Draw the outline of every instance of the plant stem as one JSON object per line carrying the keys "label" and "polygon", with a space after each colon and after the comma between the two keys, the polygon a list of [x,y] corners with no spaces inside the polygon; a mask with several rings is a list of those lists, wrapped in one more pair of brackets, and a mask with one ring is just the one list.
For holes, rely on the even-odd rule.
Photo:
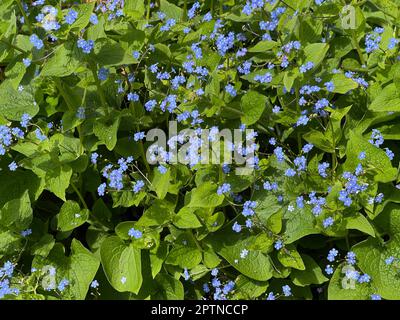
{"label": "plant stem", "polygon": [[23,8],[22,4],[20,0],[15,0],[15,3],[16,1],[18,8],[19,6],[19,11],[20,9],[22,16],[23,14],[24,20],[25,22],[28,27],[30,33],[33,34],[33,30],[27,15],[26,14]]}
{"label": "plant stem", "polygon": [[182,21],[187,21],[187,0],[184,0],[184,5],[182,15]]}
{"label": "plant stem", "polygon": [[355,33],[354,30],[351,31],[353,44],[355,46],[362,65],[365,65],[365,60],[364,58],[360,47]]}
{"label": "plant stem", "polygon": [[91,63],[90,66],[90,68],[92,72],[94,78],[95,84],[97,88],[100,98],[102,104],[105,108],[106,113],[107,117],[109,115],[109,111],[108,109],[109,107],[107,102],[99,80],[97,74],[97,68],[95,64]]}
{"label": "plant stem", "polygon": [[88,209],[88,207],[81,193],[77,187],[76,187],[74,183],[71,182],[71,185],[75,192],[77,194],[85,209]]}
{"label": "plant stem", "polygon": [[141,141],[139,145],[140,146],[140,150],[143,161],[148,172],[150,173],[151,170],[146,158],[146,155],[144,149],[143,142]]}
{"label": "plant stem", "polygon": [[146,24],[150,23],[149,22],[150,16],[150,12],[151,8],[150,6],[151,4],[151,0],[148,0],[147,4],[146,17]]}

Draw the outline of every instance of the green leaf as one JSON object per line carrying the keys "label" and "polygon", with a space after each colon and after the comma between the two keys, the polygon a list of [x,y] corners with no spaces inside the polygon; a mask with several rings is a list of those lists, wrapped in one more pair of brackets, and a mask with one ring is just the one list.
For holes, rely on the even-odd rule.
{"label": "green leaf", "polygon": [[33,213],[29,196],[28,190],[26,190],[21,197],[7,202],[0,211],[0,225],[7,227],[11,227],[13,224],[17,230],[21,231],[27,228],[31,223],[33,217],[32,214]]}
{"label": "green leaf", "polygon": [[334,151],[334,147],[332,144],[332,140],[328,139],[322,132],[312,129],[302,136],[308,142],[314,145],[320,149],[326,152],[333,153]]}
{"label": "green leaf", "polygon": [[158,169],[159,168],[154,168],[153,173],[154,171],[154,176],[152,182],[152,184],[157,195],[160,200],[164,199],[168,191],[170,185],[170,181],[171,171],[169,168],[163,175]]}
{"label": "green leaf", "polygon": [[292,270],[290,277],[295,285],[305,287],[303,286],[308,286],[312,284],[317,284],[319,285],[329,280],[329,279],[324,276],[321,269],[315,261],[310,256],[306,255],[301,255],[303,261],[305,266],[305,270]]}
{"label": "green leaf", "polygon": [[95,122],[93,129],[94,134],[98,137],[101,142],[105,144],[108,150],[113,150],[117,142],[117,138],[118,130],[120,122],[120,118],[118,114],[116,116],[115,114],[107,118],[101,119]]}
{"label": "green leaf", "polygon": [[89,23],[92,12],[93,14],[94,5],[95,7],[95,2],[88,2],[90,3],[81,4],[75,9],[78,13],[78,17],[75,21],[71,26],[71,31],[80,31],[84,29]]}
{"label": "green leaf", "polygon": [[120,292],[128,291],[137,294],[141,288],[142,282],[141,257],[141,251],[129,245],[126,245],[118,236],[112,236],[107,238],[102,242],[100,252],[102,266],[108,280],[113,287],[115,289]]}
{"label": "green leaf", "polygon": [[2,206],[7,202],[14,199],[23,197],[24,193],[28,188],[30,197],[32,200],[36,200],[44,189],[43,180],[42,180],[29,170],[12,172],[4,170],[0,171],[0,181],[7,181],[7,183],[0,183],[0,206]]}
{"label": "green leaf", "polygon": [[57,226],[58,230],[63,231],[63,232],[72,230],[78,227],[86,222],[89,216],[89,209],[81,209],[77,202],[71,200],[67,200],[62,206],[60,211],[57,217]]}
{"label": "green leaf", "polygon": [[370,237],[366,240],[355,245],[352,249],[356,254],[357,258],[357,266],[365,273],[369,274],[372,280],[372,284],[376,287],[375,293],[380,295],[385,299],[400,299],[400,280],[398,270],[395,266],[386,264],[385,259],[391,256],[396,257],[400,256],[400,206],[391,202],[378,217],[374,221],[381,231],[381,232],[389,235],[390,239],[384,243],[379,239]]}
{"label": "green leaf", "polygon": [[343,94],[345,94],[350,91],[357,88],[358,84],[353,80],[347,77],[343,74],[339,73],[340,74],[334,74],[331,79],[334,85],[334,88],[332,92]]}
{"label": "green leaf", "polygon": [[260,281],[267,281],[272,277],[273,267],[271,263],[270,257],[258,250],[249,250],[248,255],[243,260],[240,256],[243,249],[248,249],[255,240],[255,236],[248,236],[233,234],[233,231],[229,227],[225,230],[227,231],[215,233],[207,237],[204,241],[207,243],[233,267],[246,276],[252,279]]}
{"label": "green leaf", "polygon": [[133,58],[132,54],[122,47],[119,43],[112,40],[108,38],[103,38],[96,41],[94,49],[95,56],[94,58],[96,62],[105,67],[117,66],[125,64],[132,64],[138,62]]}
{"label": "green leaf", "polygon": [[310,61],[314,63],[314,68],[317,68],[320,63],[321,63],[329,49],[329,45],[326,43],[315,43],[307,45],[304,49],[305,58],[304,62],[308,62]]}
{"label": "green leaf", "polygon": [[217,194],[217,185],[212,182],[208,181],[200,185],[196,188],[192,189],[190,193],[190,202],[188,203],[187,207],[191,208],[195,207],[202,208],[211,208],[216,207],[222,204],[224,196]]}
{"label": "green leaf", "polygon": [[284,247],[286,248],[280,250],[277,255],[279,260],[282,264],[283,266],[288,267],[289,267],[300,270],[305,270],[305,266],[302,259],[300,255],[296,249],[294,245],[288,245]]}
{"label": "green leaf", "polygon": [[296,209],[291,212],[288,210],[285,211],[284,216],[284,227],[285,243],[289,244],[308,235],[314,234],[318,234],[319,230],[315,226],[315,218],[308,206],[306,206],[302,209]]}
{"label": "green leaf", "polygon": [[360,152],[364,151],[366,154],[366,162],[375,172],[374,180],[380,182],[388,182],[392,181],[396,179],[397,172],[396,168],[393,168],[390,160],[386,154],[385,151],[373,145],[360,135],[357,134],[351,131],[349,134],[349,140],[347,145],[346,152],[347,159],[344,165],[344,169],[353,173],[360,161],[358,158]]}
{"label": "green leaf", "polygon": [[388,85],[380,91],[378,95],[372,102],[369,107],[369,110],[382,112],[385,111],[400,111],[400,96],[399,91],[394,83]]}
{"label": "green leaf", "polygon": [[145,210],[143,214],[137,223],[140,226],[159,226],[164,224],[172,219],[174,211],[175,204],[164,200],[160,200],[156,199],[153,203],[147,210]]}
{"label": "green leaf", "polygon": [[329,283],[328,292],[328,300],[366,300],[370,299],[370,294],[376,293],[370,285],[366,283],[360,284],[353,280],[345,278],[346,270],[353,267],[341,263],[336,269]]}
{"label": "green leaf", "polygon": [[129,16],[135,19],[138,19],[144,15],[145,11],[145,5],[143,0],[126,0],[124,6],[124,13],[125,13]]}
{"label": "green leaf", "polygon": [[46,234],[40,238],[39,241],[34,244],[31,248],[31,253],[34,255],[39,255],[46,258],[53,248],[55,244],[55,240],[53,236],[49,234]]}
{"label": "green leaf", "polygon": [[126,208],[134,206],[137,207],[146,196],[146,192],[140,192],[135,194],[133,191],[128,191],[124,190],[126,191],[121,191],[111,192],[111,194],[113,201],[113,208],[121,206],[122,207],[126,207]]}
{"label": "green leaf", "polygon": [[200,263],[202,259],[202,253],[196,245],[195,241],[192,234],[189,231],[177,238],[173,247],[167,256],[166,263],[173,265],[177,265],[182,268],[186,268],[191,269]]}
{"label": "green leaf", "polygon": [[158,290],[152,299],[159,300],[184,300],[184,288],[181,282],[175,279],[170,275],[163,273],[159,273],[155,279],[158,286]]}
{"label": "green leaf", "polygon": [[160,11],[161,11],[166,14],[166,18],[169,19],[173,18],[174,19],[178,22],[181,19],[183,10],[177,6],[165,0],[161,0],[160,3]]}
{"label": "green leaf", "polygon": [[252,200],[257,202],[256,209],[255,207],[255,212],[257,216],[264,225],[268,225],[268,220],[271,216],[279,211],[283,206],[277,202],[277,197],[268,193],[268,191],[262,189],[255,191]]}
{"label": "green leaf", "polygon": [[267,97],[255,91],[249,91],[244,95],[242,96],[241,101],[241,108],[244,114],[241,118],[242,123],[249,125],[256,123],[259,120],[265,109],[267,100]]}
{"label": "green leaf", "polygon": [[176,227],[184,229],[187,228],[193,228],[193,229],[202,227],[201,223],[194,212],[194,210],[186,207],[183,207],[174,217],[173,222]]}
{"label": "green leaf", "polygon": [[36,256],[32,264],[33,267],[40,269],[45,266],[53,266],[56,270],[56,276],[57,284],[63,279],[67,279],[69,284],[62,293],[62,299],[73,299],[82,300],[86,297],[90,284],[93,280],[97,272],[100,263],[98,259],[77,240],[73,238],[71,245],[71,253],[69,256],[65,256],[64,248],[61,243],[57,243],[46,258],[40,256]]}
{"label": "green leaf", "polygon": [[46,62],[43,67],[41,72],[41,76],[49,76],[64,77],[69,75],[73,73],[80,67],[82,63],[78,54],[76,46],[70,42],[66,42],[55,49],[55,54],[49,58]]}
{"label": "green leaf", "polygon": [[46,184],[46,189],[52,192],[58,197],[66,202],[65,195],[65,191],[69,186],[70,181],[72,174],[72,170],[70,166],[66,165],[61,165],[63,166],[58,166],[46,172],[45,178]]}
{"label": "green leaf", "polygon": [[351,215],[344,218],[346,229],[353,229],[358,230],[367,234],[373,237],[375,237],[375,233],[374,229],[371,224],[367,219],[366,217],[359,213],[355,213]]}
{"label": "green leaf", "polygon": [[262,281],[257,281],[249,278],[239,274],[235,282],[236,283],[234,293],[233,299],[244,300],[249,300],[254,299],[260,296],[265,292],[268,287],[268,282]]}
{"label": "green leaf", "polygon": [[11,81],[3,81],[0,85],[0,115],[10,120],[15,120],[20,121],[23,114],[26,113],[32,117],[36,115],[39,110],[39,106],[35,101],[34,97],[30,88],[26,86],[22,91],[15,90],[12,85]]}
{"label": "green leaf", "polygon": [[248,49],[248,52],[255,53],[268,51],[277,46],[277,42],[273,41],[260,41],[254,46]]}

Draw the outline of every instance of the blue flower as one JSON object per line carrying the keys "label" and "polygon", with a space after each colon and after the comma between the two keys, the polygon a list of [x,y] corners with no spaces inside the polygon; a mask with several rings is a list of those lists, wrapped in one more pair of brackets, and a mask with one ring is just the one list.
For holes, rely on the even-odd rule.
{"label": "blue flower", "polygon": [[274,150],[274,154],[276,157],[278,162],[283,162],[284,160],[284,155],[282,147],[276,147]]}
{"label": "blue flower", "polygon": [[272,112],[275,114],[279,113],[281,110],[282,109],[278,106],[276,105],[272,108]]}
{"label": "blue flower", "polygon": [[27,67],[29,67],[31,64],[31,59],[27,58],[23,58],[22,60],[24,65]]}
{"label": "blue flower", "polygon": [[128,101],[132,101],[136,102],[139,101],[139,95],[137,93],[133,93],[132,92],[128,93],[127,97]]}
{"label": "blue flower", "polygon": [[168,169],[164,166],[163,165],[159,165],[158,167],[158,171],[162,174],[165,174],[166,173]]}
{"label": "blue flower", "polygon": [[232,227],[232,230],[238,233],[241,232],[242,227],[241,227],[236,221]]}
{"label": "blue flower", "polygon": [[300,69],[300,73],[304,73],[308,71],[309,70],[310,70],[314,67],[314,63],[310,61],[300,66],[299,71]]}
{"label": "blue flower", "polygon": [[41,141],[43,141],[47,139],[47,136],[41,133],[43,132],[38,128],[35,130],[35,134],[38,140],[39,139]]}
{"label": "blue flower", "polygon": [[92,164],[96,164],[97,162],[98,157],[99,157],[98,153],[95,152],[91,154],[91,162]]}
{"label": "blue flower", "polygon": [[35,34],[32,34],[30,37],[30,41],[35,48],[39,50],[42,48],[43,48],[44,44],[42,40]]}
{"label": "blue flower", "polygon": [[69,281],[66,279],[62,279],[59,284],[58,286],[58,290],[61,292],[63,292],[64,291],[66,286],[69,285]]}
{"label": "blue flower", "polygon": [[367,53],[370,53],[379,49],[379,45],[381,41],[382,38],[379,35],[380,31],[384,28],[375,28],[374,32],[373,32],[366,34],[365,39],[365,49]]}
{"label": "blue flower", "polygon": [[394,49],[399,42],[400,40],[395,38],[391,38],[389,42],[388,47],[389,50]]}
{"label": "blue flower", "polygon": [[137,61],[140,57],[140,52],[138,51],[133,51],[132,55]]}
{"label": "blue flower", "polygon": [[230,50],[234,45],[235,36],[233,32],[230,32],[226,35],[220,34],[217,39],[216,41],[216,45],[218,50],[218,52],[221,56],[225,56],[226,52]]}
{"label": "blue flower", "polygon": [[82,49],[82,50],[85,54],[89,54],[94,47],[94,42],[93,40],[89,40],[87,41],[83,39],[79,39],[77,42],[77,47]]}
{"label": "blue flower", "polygon": [[14,160],[13,162],[11,162],[8,166],[8,167],[10,171],[17,171],[15,170],[19,167],[18,166],[15,162]]}
{"label": "blue flower", "polygon": [[382,143],[383,145],[384,139],[380,131],[376,129],[374,129],[372,130],[371,139],[370,138],[369,142],[379,148]]}
{"label": "blue flower", "polygon": [[326,274],[330,275],[334,273],[333,267],[331,265],[327,265],[325,269]]}
{"label": "blue flower", "polygon": [[382,300],[381,296],[377,294],[371,294],[371,300]]}
{"label": "blue flower", "polygon": [[339,252],[334,248],[330,250],[328,254],[327,259],[328,261],[333,262],[335,261],[336,257],[337,256]]}
{"label": "blue flower", "polygon": [[282,288],[283,293],[285,297],[288,297],[292,295],[291,289],[289,285],[284,285]]}
{"label": "blue flower", "polygon": [[146,102],[145,105],[145,109],[150,112],[151,111],[153,110],[157,103],[156,100],[150,100]]}
{"label": "blue flower", "polygon": [[145,137],[145,132],[138,132],[134,134],[134,141],[139,141],[144,139]]}
{"label": "blue flower", "polygon": [[98,23],[98,18],[96,14],[94,13],[92,13],[89,20],[91,24],[92,23],[93,25],[97,25]]}
{"label": "blue flower", "polygon": [[229,294],[234,288],[235,286],[235,282],[231,281],[230,281],[226,284],[225,285],[222,290],[225,295]]}
{"label": "blue flower", "polygon": [[98,72],[98,78],[100,81],[104,81],[108,78],[109,72],[109,70],[103,67],[101,67]]}
{"label": "blue flower", "polygon": [[360,276],[359,276],[357,280],[360,283],[369,283],[371,279],[371,278],[368,274],[364,274]]}
{"label": "blue flower", "polygon": [[231,188],[231,185],[229,183],[226,183],[222,184],[219,188],[218,186],[217,193],[219,195],[220,195],[230,192]]}
{"label": "blue flower", "polygon": [[134,184],[133,189],[133,191],[135,194],[139,192],[145,185],[144,181],[140,180],[139,180]]}
{"label": "blue flower", "polygon": [[324,84],[327,90],[327,91],[332,92],[335,88],[334,84],[331,80],[330,82],[327,82]]}
{"label": "blue flower", "polygon": [[163,31],[168,31],[176,24],[176,20],[171,18],[170,20],[169,18],[163,26],[161,26],[160,31],[165,32]]}
{"label": "blue flower", "polygon": [[392,256],[389,257],[385,259],[385,264],[388,265],[392,264],[394,262],[395,258]]}
{"label": "blue flower", "polygon": [[99,286],[99,282],[97,280],[93,280],[90,285],[91,288],[98,288]]}
{"label": "blue flower", "polygon": [[183,276],[186,281],[188,281],[190,279],[190,275],[188,269],[186,268],[184,268]]}
{"label": "blue flower", "polygon": [[307,144],[303,146],[302,151],[305,153],[307,153],[311,151],[313,147],[313,145],[311,144]]}
{"label": "blue flower", "polygon": [[275,296],[273,292],[269,292],[268,296],[267,296],[266,300],[275,300]]}
{"label": "blue flower", "polygon": [[65,17],[65,22],[70,25],[74,23],[76,20],[78,16],[78,14],[75,10],[71,9],[67,12],[67,15]]}
{"label": "blue flower", "polygon": [[22,231],[21,230],[21,235],[22,237],[26,237],[32,234],[32,229],[27,229]]}
{"label": "blue flower", "polygon": [[100,196],[104,196],[106,187],[107,186],[106,183],[101,183],[103,184],[100,184],[97,190],[97,191],[99,195]]}
{"label": "blue flower", "polygon": [[303,115],[299,117],[296,123],[297,126],[305,125],[307,124],[309,120],[308,116],[304,115]]}
{"label": "blue flower", "polygon": [[133,238],[138,239],[142,238],[142,232],[138,230],[137,230],[134,228],[130,228],[128,232],[128,235]]}
{"label": "blue flower", "polygon": [[331,217],[329,217],[323,220],[323,227],[326,228],[327,228],[333,225],[334,221],[335,220]]}
{"label": "blue flower", "polygon": [[27,128],[27,127],[29,123],[29,122],[32,118],[29,114],[25,113],[21,116],[21,121],[20,123],[21,127],[26,128]]}
{"label": "blue flower", "polygon": [[274,248],[277,250],[281,250],[279,249],[283,248],[283,244],[282,240],[277,240],[274,244]]}
{"label": "blue flower", "polygon": [[350,251],[349,251],[346,256],[346,260],[350,265],[354,265],[356,262],[356,254],[354,252]]}
{"label": "blue flower", "polygon": [[292,177],[296,175],[296,171],[294,169],[290,168],[285,171],[285,176],[290,177]]}
{"label": "blue flower", "polygon": [[326,171],[329,167],[330,166],[329,163],[325,162],[324,162],[320,164],[318,164],[318,172],[321,177],[325,178],[329,175],[326,172]]}
{"label": "blue flower", "polygon": [[272,75],[268,72],[263,75],[257,75],[254,77],[254,81],[256,81],[264,84],[265,83],[270,83],[272,80]]}
{"label": "blue flower", "polygon": [[392,160],[393,160],[394,156],[393,150],[392,152],[389,148],[385,148],[385,152],[389,159]]}
{"label": "blue flower", "polygon": [[233,85],[229,84],[228,83],[225,87],[225,91],[231,96],[234,97],[238,94],[237,93]]}

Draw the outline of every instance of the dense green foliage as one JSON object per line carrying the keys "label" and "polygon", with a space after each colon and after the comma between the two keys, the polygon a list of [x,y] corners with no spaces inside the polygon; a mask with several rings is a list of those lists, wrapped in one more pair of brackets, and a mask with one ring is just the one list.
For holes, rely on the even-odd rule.
{"label": "dense green foliage", "polygon": [[[316,0],[202,1],[170,0],[44,1],[0,0],[0,268],[0,298],[10,299],[235,299],[400,299],[400,183],[399,170],[400,111],[399,0]],[[196,137],[177,137],[179,146],[189,141],[184,162],[173,162],[164,148],[146,157],[154,142],[146,140],[147,131],[158,128],[168,133],[171,120],[177,120],[178,129],[195,128],[195,135],[206,129],[212,146],[219,145],[218,131],[239,129],[257,140],[252,144],[220,142],[247,157],[246,167],[237,163],[202,163]]]}

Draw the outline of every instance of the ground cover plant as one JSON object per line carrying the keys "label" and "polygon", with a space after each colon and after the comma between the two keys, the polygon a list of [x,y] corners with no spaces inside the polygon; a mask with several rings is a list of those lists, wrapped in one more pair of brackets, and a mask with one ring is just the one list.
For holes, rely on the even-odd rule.
{"label": "ground cover plant", "polygon": [[400,176],[399,156],[400,123],[399,0],[228,0],[222,1],[148,0],[0,0],[0,299],[251,299],[400,299]]}

